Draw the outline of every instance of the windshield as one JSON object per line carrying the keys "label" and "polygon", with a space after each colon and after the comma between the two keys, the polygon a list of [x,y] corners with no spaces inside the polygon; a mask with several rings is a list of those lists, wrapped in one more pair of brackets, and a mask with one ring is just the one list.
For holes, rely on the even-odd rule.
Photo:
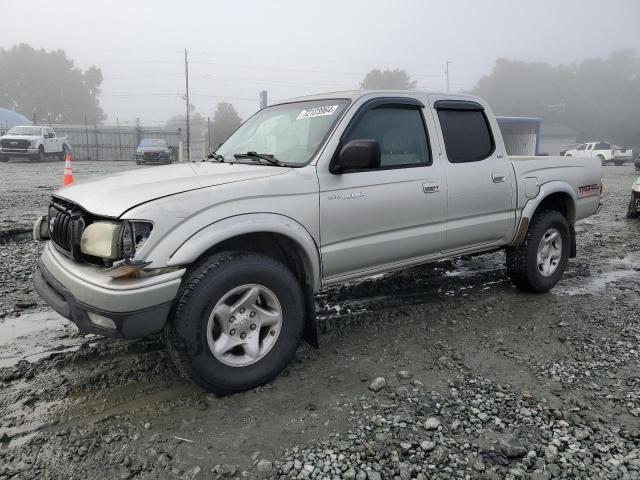
{"label": "windshield", "polygon": [[139,146],[142,147],[166,147],[167,144],[165,140],[161,139],[142,139],[140,142]]}
{"label": "windshield", "polygon": [[258,112],[234,132],[231,137],[215,152],[227,161],[235,161],[234,154],[241,155],[251,152],[271,156],[281,162],[295,166],[301,166],[307,164],[315,154],[346,107],[349,101],[341,99],[290,103],[268,107]]}
{"label": "windshield", "polygon": [[8,134],[20,135],[39,136],[41,135],[41,128],[39,127],[21,126],[17,126],[10,129],[7,133]]}

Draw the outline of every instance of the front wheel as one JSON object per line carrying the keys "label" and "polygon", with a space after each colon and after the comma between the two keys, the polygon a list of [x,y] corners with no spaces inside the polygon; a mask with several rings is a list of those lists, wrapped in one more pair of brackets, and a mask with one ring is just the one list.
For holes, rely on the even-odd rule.
{"label": "front wheel", "polygon": [[267,256],[250,252],[224,252],[209,257],[192,271],[181,287],[166,332],[167,345],[174,364],[189,378],[204,389],[217,394],[228,394],[252,388],[268,382],[282,371],[293,357],[302,337],[304,326],[304,299],[301,287],[292,272],[281,263]]}
{"label": "front wheel", "polygon": [[521,289],[538,293],[546,292],[555,286],[562,276],[568,261],[570,249],[570,235],[568,222],[560,212],[553,210],[545,210],[534,215],[524,241],[519,247],[511,247],[507,249],[506,260],[507,269],[512,282]]}
{"label": "front wheel", "polygon": [[39,149],[37,159],[40,162],[45,162],[46,160],[46,155],[43,146],[40,146]]}

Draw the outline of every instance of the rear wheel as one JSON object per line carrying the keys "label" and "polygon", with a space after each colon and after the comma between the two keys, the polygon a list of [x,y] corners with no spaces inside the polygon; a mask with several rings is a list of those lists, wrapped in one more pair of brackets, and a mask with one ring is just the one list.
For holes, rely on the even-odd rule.
{"label": "rear wheel", "polygon": [[46,157],[44,149],[45,148],[41,145],[39,148],[37,159],[40,162],[44,162],[46,161]]}
{"label": "rear wheel", "polygon": [[508,273],[513,283],[519,288],[537,293],[546,292],[555,286],[562,276],[568,260],[571,246],[570,241],[569,225],[566,219],[560,212],[553,210],[545,210],[534,215],[524,241],[519,247],[511,247],[507,249],[506,262]]}
{"label": "rear wheel", "polygon": [[305,311],[302,289],[291,271],[274,259],[260,254],[248,252],[224,252],[209,257],[191,272],[178,295],[166,333],[168,349],[174,362],[183,373],[204,389],[217,394],[227,394],[249,389],[268,382],[282,371],[293,357],[302,337]]}
{"label": "rear wheel", "polygon": [[597,157],[599,160],[601,164],[601,165],[605,165],[606,164],[606,160],[604,156],[602,155],[598,155]]}

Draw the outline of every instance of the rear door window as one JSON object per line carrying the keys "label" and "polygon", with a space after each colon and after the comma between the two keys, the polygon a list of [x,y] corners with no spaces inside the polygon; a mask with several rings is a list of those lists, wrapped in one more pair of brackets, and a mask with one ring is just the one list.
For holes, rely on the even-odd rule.
{"label": "rear door window", "polygon": [[611,149],[611,145],[609,143],[601,142],[599,143],[597,143],[594,149],[597,150],[607,150]]}
{"label": "rear door window", "polygon": [[495,142],[487,119],[483,109],[440,109],[436,106],[444,140],[447,156],[450,162],[455,163],[475,162],[483,160],[491,156],[495,149]]}

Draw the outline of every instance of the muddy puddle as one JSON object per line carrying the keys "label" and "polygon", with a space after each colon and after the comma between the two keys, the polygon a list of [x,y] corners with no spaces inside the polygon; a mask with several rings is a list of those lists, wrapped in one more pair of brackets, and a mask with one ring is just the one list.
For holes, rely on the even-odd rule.
{"label": "muddy puddle", "polygon": [[598,269],[597,273],[591,275],[591,277],[581,278],[579,285],[565,285],[561,282],[556,289],[557,293],[563,295],[585,295],[603,292],[613,284],[617,282],[632,282],[640,286],[640,253],[635,253],[621,258],[617,258],[609,259],[607,263]]}
{"label": "muddy puddle", "polygon": [[55,353],[77,350],[82,342],[75,334],[75,327],[70,322],[51,310],[27,313],[14,317],[6,317],[0,320],[0,368],[13,366],[22,360],[35,362]]}

